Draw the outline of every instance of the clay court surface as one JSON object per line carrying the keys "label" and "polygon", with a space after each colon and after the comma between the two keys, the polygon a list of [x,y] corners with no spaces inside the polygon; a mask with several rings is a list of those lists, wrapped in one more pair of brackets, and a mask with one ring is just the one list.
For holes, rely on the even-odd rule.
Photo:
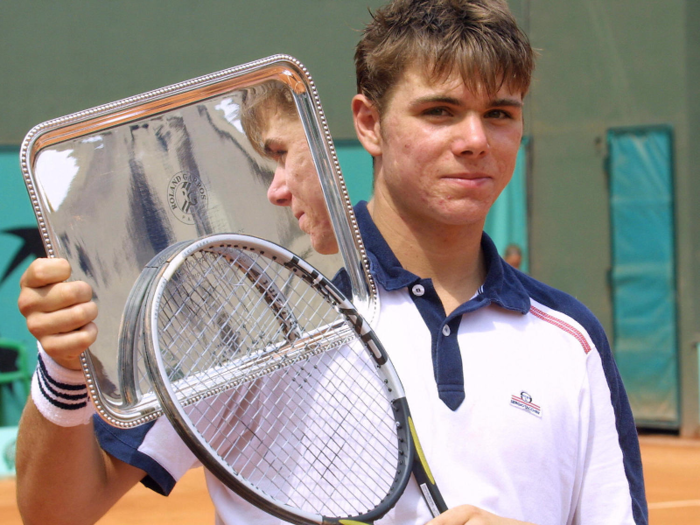
{"label": "clay court surface", "polygon": [[[642,436],[641,441],[651,525],[700,525],[700,440],[690,440],[667,436]],[[198,469],[187,474],[168,498],[159,496],[140,486],[136,487],[98,523],[102,525],[209,525],[214,523],[213,508],[208,498],[202,471]],[[0,525],[20,525],[21,521],[15,503],[15,485],[12,479],[0,480]],[[609,525],[605,524],[584,524],[589,525]]]}

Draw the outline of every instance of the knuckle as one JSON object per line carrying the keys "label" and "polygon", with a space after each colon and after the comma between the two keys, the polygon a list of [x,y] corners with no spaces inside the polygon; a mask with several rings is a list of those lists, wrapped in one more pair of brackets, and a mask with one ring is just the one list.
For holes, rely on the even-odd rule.
{"label": "knuckle", "polygon": [[89,330],[81,330],[78,334],[78,347],[82,349],[81,352],[85,350],[91,346],[95,342],[96,336],[96,332]]}
{"label": "knuckle", "polygon": [[49,258],[37,258],[32,264],[29,269],[31,271],[30,275],[34,278],[35,281],[39,281],[43,282],[47,280],[51,274],[52,262]]}
{"label": "knuckle", "polygon": [[96,318],[97,309],[94,302],[89,302],[85,303],[82,303],[76,306],[75,311],[75,318],[76,324],[82,327]]}
{"label": "knuckle", "polygon": [[65,310],[62,316],[64,327],[63,333],[79,329],[88,322],[86,318],[84,309],[82,305],[75,305]]}
{"label": "knuckle", "polygon": [[74,284],[76,288],[76,292],[79,296],[82,301],[89,301],[92,299],[93,291],[91,286],[87,283],[83,281],[76,281],[71,284]]}
{"label": "knuckle", "polygon": [[26,318],[30,314],[33,309],[34,302],[31,297],[30,293],[22,291],[18,298],[18,307],[21,314]]}
{"label": "knuckle", "polygon": [[70,275],[71,272],[69,263],[65,259],[49,258],[38,258],[30,265],[25,275],[25,283],[30,286],[42,286],[66,280]]}
{"label": "knuckle", "polygon": [[52,359],[57,360],[62,357],[61,352],[61,347],[58,343],[58,340],[54,337],[42,337],[44,338],[39,338],[39,342],[44,350]]}
{"label": "knuckle", "polygon": [[65,357],[78,358],[80,354],[89,348],[95,340],[91,331],[82,329],[71,334],[71,340],[69,350],[69,354]]}
{"label": "knuckle", "polygon": [[89,284],[77,281],[75,282],[62,283],[56,288],[57,292],[60,297],[60,303],[67,306],[80,304],[90,300],[91,296]]}
{"label": "knuckle", "polygon": [[28,331],[37,339],[44,335],[44,328],[43,323],[37,322],[37,321],[35,316],[26,316],[26,322]]}

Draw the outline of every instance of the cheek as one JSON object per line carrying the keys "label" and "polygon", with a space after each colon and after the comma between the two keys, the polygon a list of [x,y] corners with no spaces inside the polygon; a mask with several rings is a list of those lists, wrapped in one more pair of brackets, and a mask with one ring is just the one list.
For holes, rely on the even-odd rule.
{"label": "cheek", "polygon": [[313,209],[313,213],[317,222],[322,223],[330,223],[330,218],[327,206],[320,184],[316,184],[311,190],[310,197],[311,195],[310,204]]}
{"label": "cheek", "polygon": [[298,185],[303,185],[307,186],[312,185],[315,183],[321,185],[318,181],[318,176],[313,162],[308,155],[300,155],[292,158],[294,176]]}
{"label": "cheek", "polygon": [[395,169],[415,171],[417,167],[428,163],[436,154],[434,145],[435,137],[421,134],[417,129],[415,133],[400,133],[391,138],[387,143],[385,159]]}
{"label": "cheek", "polygon": [[304,179],[304,173],[303,166],[300,166],[296,159],[287,159],[287,185],[296,198],[303,197]]}
{"label": "cheek", "polygon": [[514,134],[503,137],[498,141],[492,143],[492,152],[495,159],[496,157],[500,170],[508,175],[509,179],[515,167],[517,160],[517,156],[521,142],[521,135],[513,133]]}
{"label": "cheek", "polygon": [[314,212],[320,202],[325,204],[322,192],[321,185],[315,170],[312,165],[302,163],[295,165],[293,172],[289,177],[288,184],[291,191],[297,199],[312,207]]}

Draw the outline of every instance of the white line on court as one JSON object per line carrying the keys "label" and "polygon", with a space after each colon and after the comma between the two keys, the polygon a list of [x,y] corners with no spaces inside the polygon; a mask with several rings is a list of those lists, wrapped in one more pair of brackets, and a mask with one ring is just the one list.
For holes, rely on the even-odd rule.
{"label": "white line on court", "polygon": [[665,502],[649,503],[648,506],[649,510],[662,509],[676,508],[689,507],[695,507],[700,506],[700,500],[681,500],[677,501],[671,501]]}

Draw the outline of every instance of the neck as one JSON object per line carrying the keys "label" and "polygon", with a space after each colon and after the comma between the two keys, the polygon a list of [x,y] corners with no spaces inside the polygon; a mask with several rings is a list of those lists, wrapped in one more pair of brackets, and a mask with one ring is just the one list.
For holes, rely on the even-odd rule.
{"label": "neck", "polygon": [[379,199],[373,199],[368,205],[368,209],[378,229],[404,268],[422,278],[431,278],[447,314],[472,297],[483,283],[486,275],[486,266],[481,250],[481,238],[484,224],[436,225],[424,220],[401,216],[390,204]]}

